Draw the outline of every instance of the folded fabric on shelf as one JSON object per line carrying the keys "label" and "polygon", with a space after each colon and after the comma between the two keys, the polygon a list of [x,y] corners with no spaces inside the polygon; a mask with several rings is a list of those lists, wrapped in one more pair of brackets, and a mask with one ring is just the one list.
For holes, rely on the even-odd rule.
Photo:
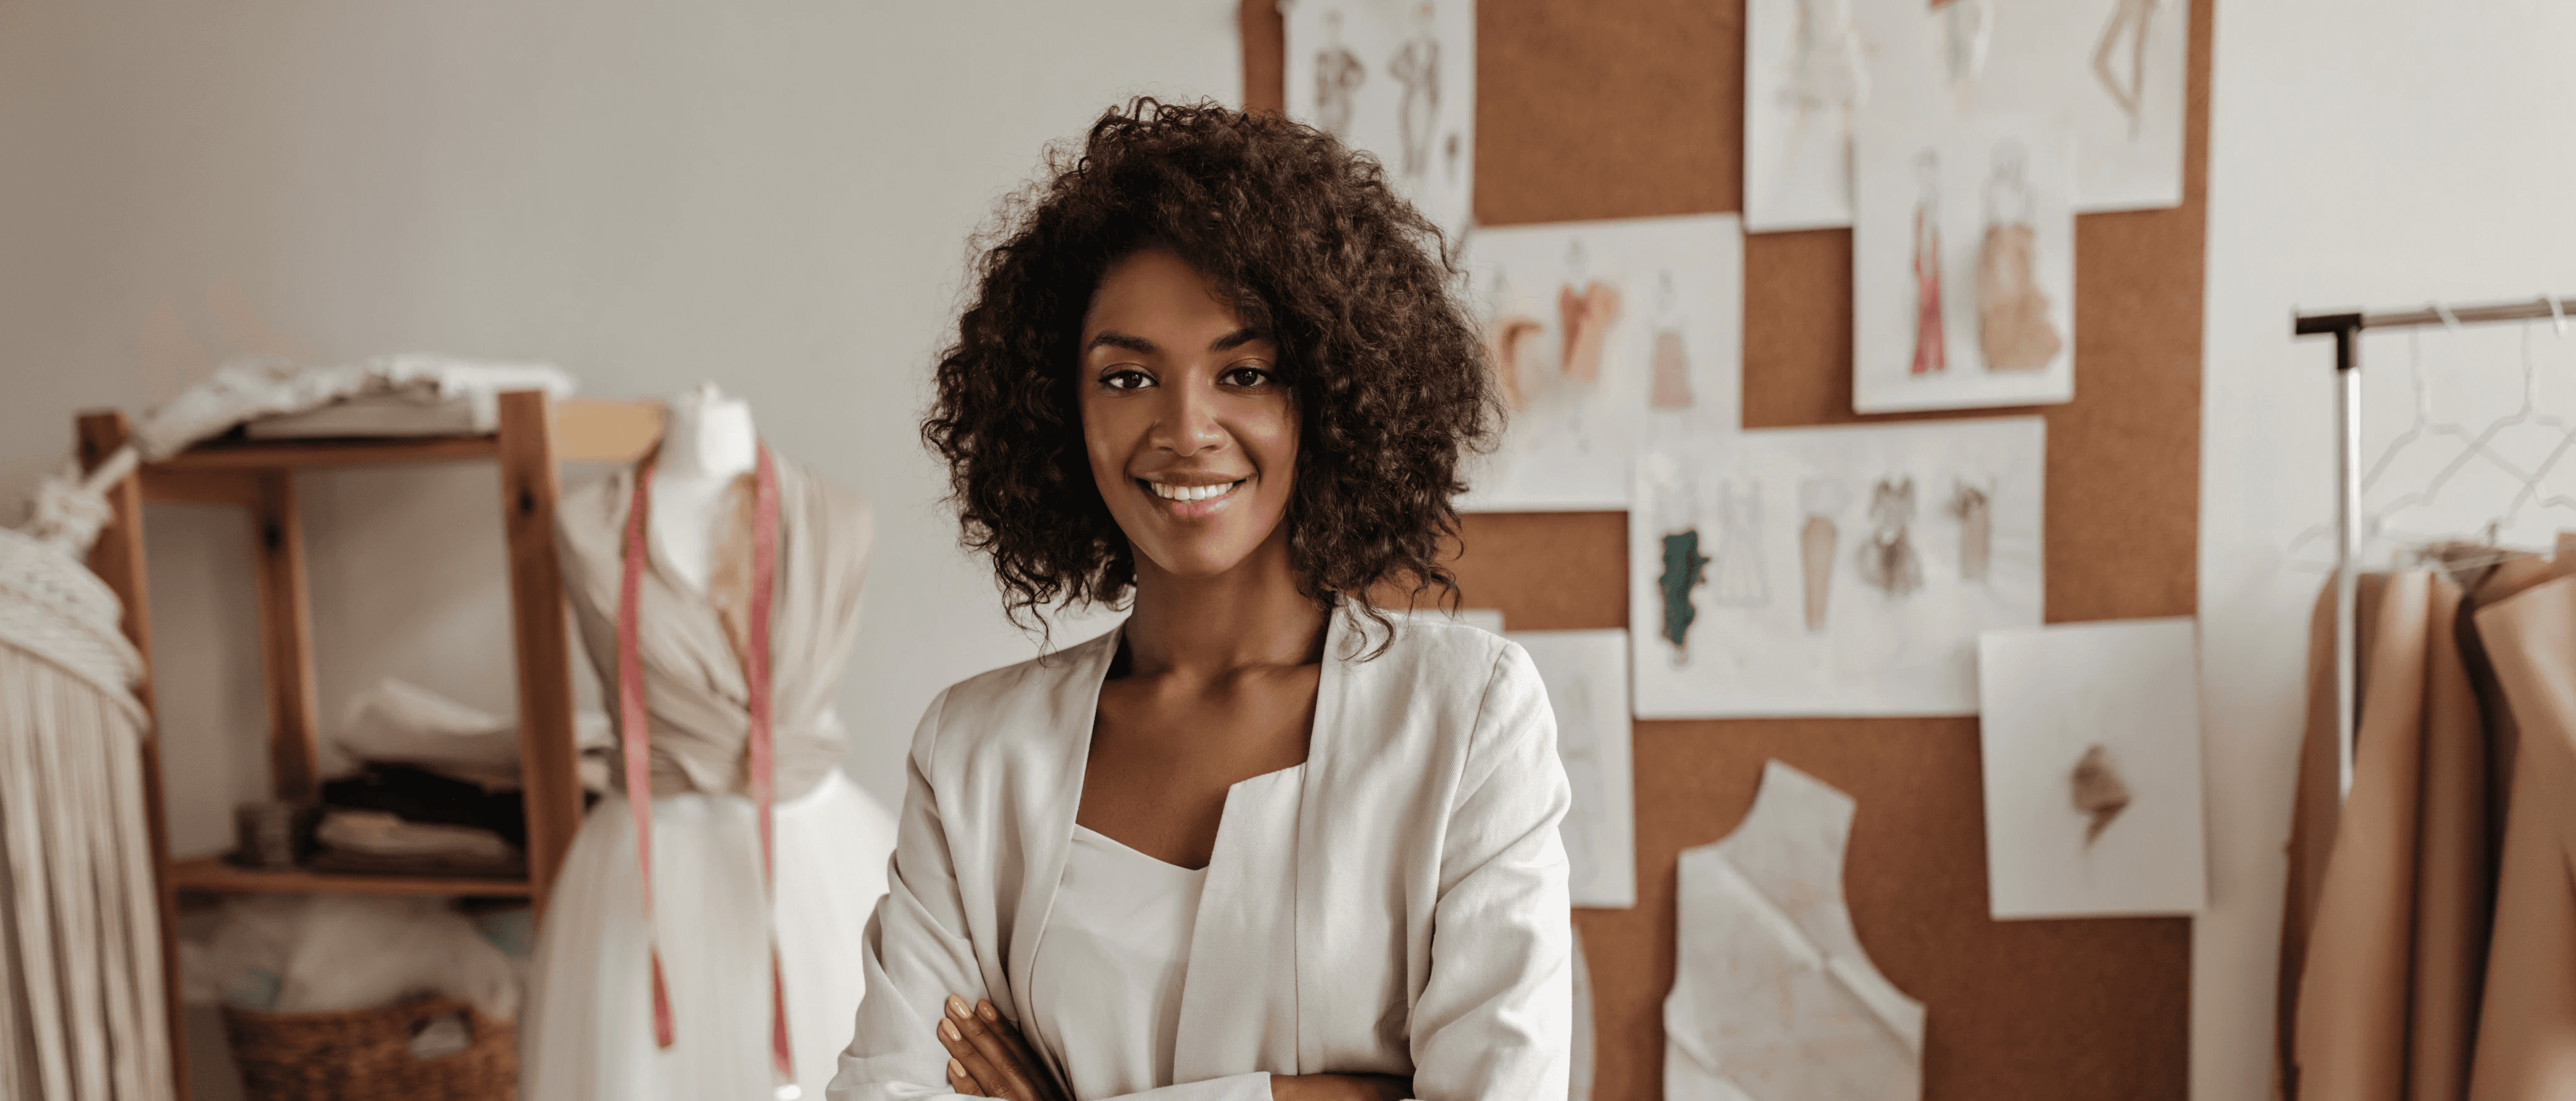
{"label": "folded fabric on shelf", "polygon": [[521,851],[492,830],[469,827],[411,822],[382,811],[335,809],[326,812],[315,834],[324,850],[307,865],[314,871],[336,873],[441,875],[509,877],[526,875],[525,859]]}
{"label": "folded fabric on shelf", "polygon": [[[343,726],[329,737],[330,748],[343,759],[337,771],[346,770],[346,761],[409,763],[495,792],[518,787],[522,747],[516,719],[489,712],[402,680],[386,676],[351,700]],[[575,715],[574,743],[579,751],[606,750],[615,746],[606,715],[594,710]],[[593,785],[585,774],[585,786],[603,790],[606,778]]]}
{"label": "folded fabric on shelf", "polygon": [[497,395],[507,391],[544,390],[558,398],[570,395],[576,386],[571,375],[552,365],[485,362],[421,353],[379,355],[356,363],[323,366],[298,364],[280,355],[253,355],[230,359],[209,376],[143,417],[134,432],[135,444],[145,459],[159,460],[253,420],[309,412],[352,398],[407,400],[426,405],[464,402],[471,432],[489,432],[497,426]]}
{"label": "folded fabric on shelf", "polygon": [[395,763],[369,763],[354,777],[326,782],[321,789],[321,801],[328,808],[388,813],[410,823],[466,827],[492,832],[513,846],[525,847],[524,793],[516,788],[496,791],[422,767]]}

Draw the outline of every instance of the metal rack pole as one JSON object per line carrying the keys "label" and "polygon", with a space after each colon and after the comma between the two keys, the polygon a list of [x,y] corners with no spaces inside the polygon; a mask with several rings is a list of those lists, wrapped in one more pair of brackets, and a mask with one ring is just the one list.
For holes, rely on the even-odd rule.
{"label": "metal rack pole", "polygon": [[2438,303],[2424,308],[2370,312],[2342,312],[2295,315],[2294,336],[2332,335],[2336,343],[2337,400],[2336,601],[2336,700],[2339,796],[2348,795],[2352,782],[2358,707],[2357,584],[2361,546],[2361,395],[2357,340],[2363,330],[2547,319],[2563,329],[2567,321],[2564,299],[2553,294],[2529,300],[2450,307]]}
{"label": "metal rack pole", "polygon": [[2336,332],[2338,438],[2337,457],[2338,492],[2336,514],[2338,549],[2336,573],[2336,694],[2339,802],[2352,787],[2359,690],[2357,636],[2358,596],[2357,588],[2361,506],[2360,440],[2361,430],[2361,380],[2357,365],[2357,330],[2341,329]]}

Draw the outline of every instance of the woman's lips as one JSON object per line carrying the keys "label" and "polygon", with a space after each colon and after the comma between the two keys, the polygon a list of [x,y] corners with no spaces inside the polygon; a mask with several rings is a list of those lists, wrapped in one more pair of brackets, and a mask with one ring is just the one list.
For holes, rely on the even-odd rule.
{"label": "woman's lips", "polygon": [[1135,479],[1162,509],[1179,516],[1192,518],[1211,515],[1230,501],[1251,480],[1247,477],[1229,482],[1188,485],[1155,482],[1145,479]]}

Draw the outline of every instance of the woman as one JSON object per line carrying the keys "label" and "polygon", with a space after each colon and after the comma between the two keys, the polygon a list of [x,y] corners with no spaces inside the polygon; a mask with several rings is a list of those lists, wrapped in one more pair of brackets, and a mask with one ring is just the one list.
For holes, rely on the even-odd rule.
{"label": "woman", "polygon": [[1522,650],[1488,633],[1372,608],[1371,590],[1456,593],[1437,548],[1454,527],[1459,460],[1495,427],[1476,330],[1452,298],[1436,231],[1391,191],[1378,165],[1319,131],[1271,117],[1142,101],[1110,113],[1007,213],[939,373],[926,439],[948,462],[968,544],[990,557],[1016,616],[1069,602],[1130,602],[1132,616],[1103,637],[953,686],[932,704],[917,733],[889,894],[869,928],[867,994],[831,1096],[862,1101],[953,1093],[1041,1101],[1153,1092],[1158,1099],[1563,1097],[1570,1026],[1566,859],[1556,831],[1569,799],[1543,688]]}

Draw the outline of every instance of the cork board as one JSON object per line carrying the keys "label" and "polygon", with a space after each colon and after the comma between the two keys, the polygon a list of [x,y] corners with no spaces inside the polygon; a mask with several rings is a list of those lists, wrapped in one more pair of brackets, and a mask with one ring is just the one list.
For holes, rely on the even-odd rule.
{"label": "cork board", "polygon": [[[1638,722],[1633,726],[1639,901],[1631,911],[1577,910],[1595,992],[1597,1101],[1651,1101],[1662,1096],[1661,1006],[1673,972],[1677,853],[1729,833],[1750,807],[1764,760],[1778,758],[1853,794],[1860,805],[1846,864],[1846,894],[1860,935],[1881,971],[1929,1009],[1924,1096],[1932,1101],[1996,1097],[2177,1098],[2187,1094],[2191,924],[2180,918],[2002,922],[1988,920],[1977,723],[1974,718]],[[2191,0],[2184,204],[2173,209],[2077,218],[2077,400],[2037,410],[2047,416],[2046,619],[2057,622],[2194,614],[2211,0]],[[1743,20],[1741,0],[1478,0],[1476,220],[1488,225],[1740,210]],[[1851,414],[1851,262],[1848,230],[1752,235],[1745,247],[1745,425],[1785,427],[1877,420]],[[1456,565],[1469,605],[1501,609],[1513,630],[1626,627],[1626,518],[1618,513],[1472,515]],[[1270,0],[1241,4],[1248,107],[1278,109],[1283,96],[1281,22]]]}

